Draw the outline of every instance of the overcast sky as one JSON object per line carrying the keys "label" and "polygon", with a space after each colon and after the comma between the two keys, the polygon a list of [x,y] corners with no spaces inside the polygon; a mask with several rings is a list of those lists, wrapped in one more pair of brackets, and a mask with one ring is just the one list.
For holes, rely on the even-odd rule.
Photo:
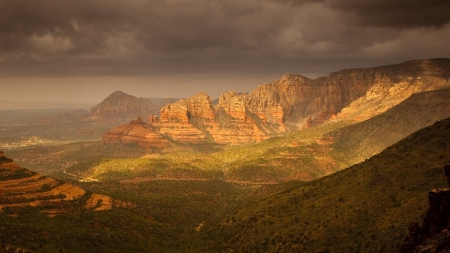
{"label": "overcast sky", "polygon": [[0,99],[19,100],[41,100],[98,102],[117,89],[139,97],[189,97],[203,90],[215,98],[227,90],[248,91],[279,78],[286,73],[300,74],[313,78],[346,68],[367,67],[403,62],[412,59],[450,57],[450,0],[202,0],[0,0]]}

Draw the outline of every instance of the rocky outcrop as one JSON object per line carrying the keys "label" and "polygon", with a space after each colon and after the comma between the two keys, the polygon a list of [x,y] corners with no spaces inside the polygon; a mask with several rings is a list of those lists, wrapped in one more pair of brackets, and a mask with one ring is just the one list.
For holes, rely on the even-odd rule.
{"label": "rocky outcrop", "polygon": [[[258,126],[256,121],[260,119],[255,118],[248,112],[246,104],[247,100],[247,94],[239,94],[233,91],[230,91],[220,95],[218,103],[215,107],[216,113],[216,117],[215,119],[217,123],[212,126],[209,130],[210,135],[212,136],[215,142],[223,144],[238,144],[255,142],[259,142],[270,137]],[[263,126],[263,123],[258,125]]]}
{"label": "rocky outcrop", "polygon": [[[442,189],[437,189],[431,190],[428,195],[429,203],[429,208],[424,219],[422,227],[420,227],[418,223],[412,223],[409,227],[409,232],[401,246],[400,253],[416,253],[425,252],[429,253],[450,252],[450,188]],[[447,181],[448,181],[450,187],[450,165],[446,165],[445,168]]]}
{"label": "rocky outcrop", "polygon": [[450,87],[449,79],[450,59],[435,59],[433,60],[417,60],[406,62],[402,64],[374,68],[373,77],[373,83],[364,95],[359,97],[344,108],[336,115],[332,116],[332,120],[350,119],[356,121],[362,121],[382,113],[405,100],[413,94],[421,92],[435,90]]}
{"label": "rocky outcrop", "polygon": [[258,142],[269,137],[268,135],[261,131],[254,120],[247,114],[245,104],[245,95],[240,95],[235,92],[228,92],[222,95],[217,106],[213,106],[211,99],[207,94],[201,92],[195,96],[186,100],[181,100],[178,102],[162,108],[160,121],[158,125],[160,132],[174,140],[184,142],[199,143],[211,141],[222,144],[236,144],[254,142]]}
{"label": "rocky outcrop", "polygon": [[[190,120],[191,116],[191,111],[187,108],[195,108],[194,115],[202,115],[200,108],[201,104],[205,103],[194,99],[189,99],[191,100],[181,100],[175,103],[167,105],[161,109],[160,117],[160,121],[158,125],[159,131],[162,134],[169,137],[171,139],[177,141],[193,143],[202,143],[206,141],[206,136],[203,131],[193,126]],[[190,101],[197,101],[197,104],[190,104]],[[205,109],[209,111],[209,107]]]}
{"label": "rocky outcrop", "polygon": [[[5,157],[2,151],[0,151],[0,211],[10,215],[16,215],[23,207],[39,207],[40,212],[50,216],[54,216],[61,213],[66,213],[78,211],[76,205],[83,206],[85,201],[89,202],[92,196],[87,196],[87,192],[79,187],[50,178],[24,168],[22,168],[11,159]],[[107,196],[96,194],[97,199],[108,200],[111,202],[111,198]],[[108,206],[103,206],[103,210],[112,208],[112,203]],[[86,209],[97,210],[101,210],[85,206]],[[84,196],[87,198],[82,198]]]}
{"label": "rocky outcrop", "polygon": [[300,75],[287,74],[280,79],[269,84],[264,84],[248,94],[241,94],[231,91],[221,95],[217,105],[213,105],[209,96],[203,92],[191,98],[167,105],[162,108],[159,122],[152,117],[148,118],[159,132],[175,141],[199,143],[210,141],[225,144],[238,144],[256,142],[275,136],[325,123],[329,121],[345,121],[359,122],[380,114],[400,103],[413,94],[420,92],[450,87],[450,59],[434,59],[409,61],[401,64],[364,69],[354,69],[344,70],[313,80]]}
{"label": "rocky outcrop", "polygon": [[153,104],[150,100],[143,98],[138,98],[134,96],[126,94],[120,91],[116,91],[109,96],[98,105],[91,109],[90,115],[92,119],[96,119],[114,121],[122,122],[131,120],[141,116],[145,119],[147,119],[147,116],[151,114],[158,114],[160,107]]}
{"label": "rocky outcrop", "polygon": [[116,127],[107,133],[103,134],[102,139],[104,143],[135,143],[140,146],[147,147],[160,148],[164,148],[169,146],[169,142],[166,138],[156,131],[153,126],[141,121],[141,117],[137,117],[139,119],[130,121],[130,124],[123,125]]}
{"label": "rocky outcrop", "polygon": [[214,120],[215,116],[215,114],[214,110],[212,106],[211,98],[206,93],[202,92],[199,93],[199,94],[186,100],[186,106],[189,113],[189,117],[196,117],[201,118],[207,120]]}

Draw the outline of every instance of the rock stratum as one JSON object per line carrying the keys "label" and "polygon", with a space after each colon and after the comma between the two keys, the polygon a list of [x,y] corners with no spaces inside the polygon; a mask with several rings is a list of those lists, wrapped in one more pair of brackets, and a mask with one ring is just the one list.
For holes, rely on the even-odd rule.
{"label": "rock stratum", "polygon": [[[161,110],[159,119],[155,116],[148,115],[148,111],[142,111],[141,115],[149,119],[149,123],[155,130],[169,139],[180,142],[197,143],[212,142],[222,144],[241,144],[258,142],[273,137],[333,121],[341,121],[360,122],[380,114],[400,103],[415,93],[440,89],[450,87],[450,59],[432,59],[430,60],[412,60],[400,64],[362,69],[348,69],[332,73],[328,76],[312,79],[299,75],[287,74],[279,80],[261,86],[247,94],[230,91],[220,95],[218,105],[213,105],[211,99],[207,94],[202,92],[193,97],[164,106]],[[116,139],[127,139],[127,127],[122,127],[123,133],[115,129]]]}
{"label": "rock stratum", "polygon": [[133,120],[128,124],[123,125],[119,126],[104,134],[102,138],[105,143],[112,143],[116,142],[129,143],[136,143],[141,146],[159,148],[167,147],[169,145],[169,141],[162,135],[156,131],[154,127],[142,121],[139,116],[137,120]]}
{"label": "rock stratum", "polygon": [[29,206],[37,208],[43,213],[50,216],[54,216],[61,213],[73,212],[77,210],[93,210],[97,211],[111,209],[113,203],[111,198],[107,196],[98,194],[92,194],[83,189],[73,185],[59,181],[49,177],[44,176],[30,170],[22,168],[11,159],[5,157],[3,152],[0,150],[0,210],[9,214],[15,215],[22,209]]}

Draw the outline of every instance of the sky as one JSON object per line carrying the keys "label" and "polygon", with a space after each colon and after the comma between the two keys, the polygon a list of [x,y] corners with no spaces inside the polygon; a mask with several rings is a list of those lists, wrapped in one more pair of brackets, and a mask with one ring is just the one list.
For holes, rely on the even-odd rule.
{"label": "sky", "polygon": [[346,68],[372,67],[381,65],[400,63],[411,59],[450,58],[450,1],[445,0],[222,0],[0,0],[0,100],[27,101],[49,101],[97,103],[114,91],[118,90],[140,97],[190,97],[204,90],[214,99],[227,90],[248,92],[263,84],[272,82],[286,73],[300,74],[313,79]]}

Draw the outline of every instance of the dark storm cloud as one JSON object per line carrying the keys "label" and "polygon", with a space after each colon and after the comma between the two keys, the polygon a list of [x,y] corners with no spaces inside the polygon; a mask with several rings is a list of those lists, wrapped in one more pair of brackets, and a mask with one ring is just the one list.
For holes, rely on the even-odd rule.
{"label": "dark storm cloud", "polygon": [[[255,50],[259,53],[279,31],[292,22],[292,15],[283,15],[285,6],[268,2],[231,0],[225,1],[188,1],[176,0],[136,1],[114,0],[110,1],[26,0],[7,0],[0,3],[0,13],[5,14],[0,16],[0,59],[18,67],[31,66],[40,63],[41,67],[54,62],[62,62],[72,69],[94,66],[113,66],[123,63],[153,67],[166,64],[173,60],[172,65],[180,65],[177,59],[186,60],[196,56],[198,61],[209,61],[213,58],[233,55],[242,56]],[[76,65],[83,62],[82,66]]]}
{"label": "dark storm cloud", "polygon": [[370,0],[366,1],[354,0],[329,0],[328,4],[334,9],[352,14],[349,21],[355,21],[363,25],[404,28],[419,27],[440,27],[450,22],[450,1],[446,0]]}
{"label": "dark storm cloud", "polygon": [[296,6],[302,6],[310,4],[323,4],[338,12],[349,22],[355,22],[360,25],[376,26],[398,28],[427,27],[440,27],[450,22],[450,1],[446,0],[296,0],[272,0],[276,2],[280,2]]}
{"label": "dark storm cloud", "polygon": [[449,56],[450,50],[445,42],[449,39],[449,1],[389,0],[368,1],[346,0],[308,0],[302,1],[270,0],[96,0],[1,0],[0,5],[0,76],[107,75],[141,75],[176,72],[201,73],[235,71],[256,73],[270,71],[292,72],[304,67],[308,71],[315,71],[310,64],[314,62],[335,70],[343,67],[332,67],[330,62],[353,63],[369,58],[389,57],[393,60],[424,57]]}

